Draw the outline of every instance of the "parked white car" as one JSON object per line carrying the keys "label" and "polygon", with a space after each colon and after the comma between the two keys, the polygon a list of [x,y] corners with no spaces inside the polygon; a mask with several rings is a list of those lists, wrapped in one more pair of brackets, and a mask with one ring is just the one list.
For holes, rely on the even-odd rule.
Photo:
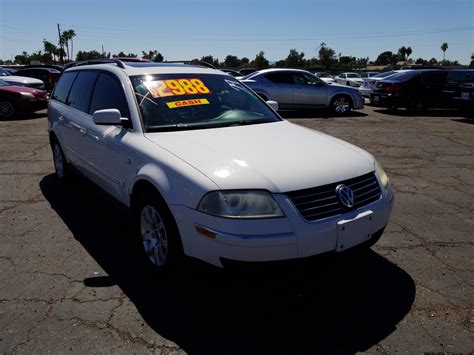
{"label": "parked white car", "polygon": [[335,79],[332,76],[325,72],[315,72],[314,75],[323,81],[328,84],[332,84],[336,83]]}
{"label": "parked white car", "polygon": [[362,77],[357,73],[347,72],[349,73],[342,73],[335,77],[336,82],[340,84],[353,87],[360,87],[363,81]]}
{"label": "parked white car", "polygon": [[110,63],[78,65],[67,69],[60,78],[50,100],[48,112],[48,127],[57,177],[64,181],[73,170],[83,174],[133,211],[138,237],[151,264],[163,272],[177,265],[183,254],[220,266],[224,260],[249,261],[264,261],[300,258],[331,251],[343,251],[360,244],[370,245],[378,240],[389,220],[395,196],[387,175],[371,154],[350,144],[322,133],[308,129],[281,119],[276,112],[257,95],[234,78],[220,71],[196,66],[149,63],[125,63],[111,59]]}
{"label": "parked white car", "polygon": [[45,86],[43,81],[38,79],[28,77],[9,75],[5,75],[7,76],[1,76],[1,80],[2,80],[12,85],[29,87],[32,88],[41,90],[45,90]]}

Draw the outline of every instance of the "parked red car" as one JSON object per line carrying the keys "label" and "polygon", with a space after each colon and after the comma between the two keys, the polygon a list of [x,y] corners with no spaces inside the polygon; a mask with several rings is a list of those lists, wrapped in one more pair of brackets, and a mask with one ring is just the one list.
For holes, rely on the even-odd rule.
{"label": "parked red car", "polygon": [[17,112],[30,113],[47,108],[49,98],[47,92],[42,90],[34,89],[28,87],[11,85],[0,79],[0,119],[13,117]]}

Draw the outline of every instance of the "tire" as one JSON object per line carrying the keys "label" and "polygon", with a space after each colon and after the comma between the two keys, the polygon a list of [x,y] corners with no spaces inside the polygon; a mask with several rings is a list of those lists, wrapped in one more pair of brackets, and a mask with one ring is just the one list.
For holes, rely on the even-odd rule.
{"label": "tire", "polygon": [[337,95],[331,100],[330,105],[330,109],[333,114],[339,116],[345,115],[349,113],[351,111],[352,107],[352,102],[351,98],[346,95]]}
{"label": "tire", "polygon": [[53,153],[53,160],[55,171],[57,179],[61,182],[65,182],[69,180],[71,175],[70,168],[66,160],[62,149],[58,141],[54,139],[51,144]]}
{"label": "tire", "polygon": [[0,118],[8,118],[6,119],[13,117],[16,113],[16,109],[12,102],[6,100],[2,100],[1,102],[0,100]]}
{"label": "tire", "polygon": [[155,191],[146,190],[141,193],[133,205],[133,215],[136,232],[141,243],[143,252],[145,257],[148,261],[148,265],[156,272],[160,274],[169,274],[176,271],[184,264],[184,254],[180,236],[176,223],[170,211],[162,197]]}

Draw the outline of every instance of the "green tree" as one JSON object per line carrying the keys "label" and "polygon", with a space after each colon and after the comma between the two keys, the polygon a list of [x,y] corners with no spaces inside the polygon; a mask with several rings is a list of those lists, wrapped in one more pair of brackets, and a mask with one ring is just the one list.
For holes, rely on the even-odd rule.
{"label": "green tree", "polygon": [[238,58],[237,56],[231,55],[227,55],[223,63],[225,67],[232,68],[237,68],[240,66],[241,62]]}
{"label": "green tree", "polygon": [[59,54],[58,47],[45,39],[43,41],[44,52],[48,56],[48,60],[45,62],[49,64],[51,63],[55,63],[56,61],[55,57]]}
{"label": "green tree", "polygon": [[265,53],[262,51],[260,51],[256,56],[254,60],[250,63],[251,66],[257,68],[257,69],[261,69],[268,68],[269,64],[268,60],[265,57]]}
{"label": "green tree", "polygon": [[214,66],[215,67],[219,67],[219,62],[218,58],[214,58],[212,55],[209,55],[201,57],[200,61],[208,63]]}
{"label": "green tree", "polygon": [[285,59],[286,67],[293,68],[297,68],[304,67],[305,65],[305,61],[304,56],[305,56],[304,52],[299,53],[296,49],[291,49],[287,58]]}
{"label": "green tree", "polygon": [[437,62],[436,57],[435,59],[434,57],[430,59],[428,63],[430,64],[428,65],[434,65],[438,64],[438,60]]}
{"label": "green tree", "polygon": [[429,63],[428,61],[422,58],[418,58],[417,60],[416,58],[415,64],[420,65],[428,65]]}
{"label": "green tree", "polygon": [[402,47],[398,49],[398,59],[401,61],[405,61],[406,59],[406,54],[407,48],[404,46],[402,46]]}
{"label": "green tree", "polygon": [[142,56],[144,59],[148,59],[154,62],[163,62],[164,58],[161,53],[160,53],[156,50],[149,50],[148,52],[142,51]]}
{"label": "green tree", "polygon": [[319,60],[321,64],[322,65],[326,68],[331,68],[336,62],[336,60],[335,51],[327,46],[325,42],[322,42],[320,45],[318,55],[319,53]]}
{"label": "green tree", "polygon": [[[76,56],[76,60],[79,61],[89,60],[94,59],[102,59],[107,57],[107,55],[101,53],[95,50],[91,50],[93,51],[78,51]],[[108,57],[110,57],[110,53],[109,52]]]}
{"label": "green tree", "polygon": [[[62,44],[64,45],[66,49],[66,53],[68,61],[70,61],[73,56],[73,39],[76,35],[75,31],[73,29],[69,29],[62,32],[61,37]],[[69,43],[71,43],[71,51],[69,51]]]}
{"label": "green tree", "polygon": [[411,47],[407,47],[406,50],[406,60],[410,59],[409,58],[412,53],[412,51]]}
{"label": "green tree", "polygon": [[443,52],[443,62],[445,59],[445,53],[448,48],[448,44],[449,43],[445,42],[443,43],[442,43],[441,47],[440,47]]}
{"label": "green tree", "polygon": [[29,56],[27,52],[25,51],[21,52],[23,53],[17,55],[14,57],[15,61],[16,64],[25,65],[29,64]]}
{"label": "green tree", "polygon": [[380,53],[375,61],[375,64],[378,65],[388,65],[392,63],[392,59],[394,55],[391,51],[385,51],[381,53]]}
{"label": "green tree", "polygon": [[242,57],[240,60],[240,67],[249,67],[250,63],[250,59],[246,57]]}

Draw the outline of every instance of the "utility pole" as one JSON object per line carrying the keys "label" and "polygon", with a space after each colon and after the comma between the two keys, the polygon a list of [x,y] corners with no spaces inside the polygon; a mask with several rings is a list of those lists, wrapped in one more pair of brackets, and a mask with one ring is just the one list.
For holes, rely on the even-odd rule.
{"label": "utility pole", "polygon": [[59,23],[57,24],[59,40],[60,52],[59,54],[60,58],[60,64],[63,64],[63,45],[61,35],[60,27]]}
{"label": "utility pole", "polygon": [[106,57],[105,56],[104,53],[105,55],[104,51],[104,47],[102,43],[102,58]]}

